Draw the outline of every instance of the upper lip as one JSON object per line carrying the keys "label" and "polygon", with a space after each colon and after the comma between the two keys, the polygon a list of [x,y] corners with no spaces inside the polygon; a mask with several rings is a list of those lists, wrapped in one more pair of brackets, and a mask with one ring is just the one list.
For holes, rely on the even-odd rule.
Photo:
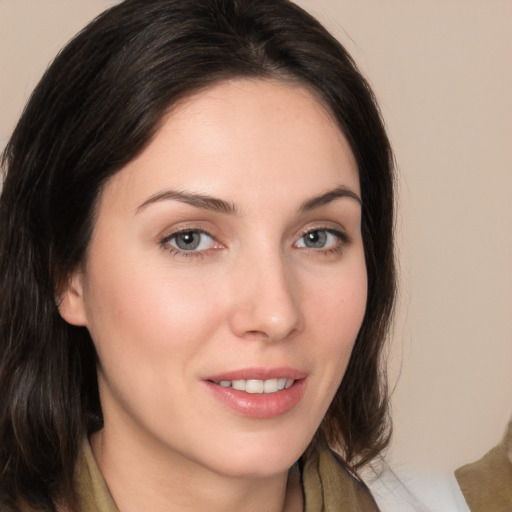
{"label": "upper lip", "polygon": [[266,380],[278,378],[284,378],[296,380],[302,379],[307,376],[306,372],[296,369],[288,367],[268,368],[256,367],[258,368],[246,368],[229,371],[209,376],[203,380],[215,382],[239,380]]}

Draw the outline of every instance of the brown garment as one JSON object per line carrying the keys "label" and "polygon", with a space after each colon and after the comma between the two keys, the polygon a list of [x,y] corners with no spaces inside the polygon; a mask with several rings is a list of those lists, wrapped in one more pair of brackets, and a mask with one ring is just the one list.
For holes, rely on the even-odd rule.
{"label": "brown garment", "polygon": [[304,512],[380,512],[378,507],[366,485],[357,479],[344,469],[333,453],[328,449],[316,452],[305,460],[302,477],[305,500]]}
{"label": "brown garment", "polygon": [[512,512],[512,463],[509,457],[512,447],[512,421],[501,443],[489,451],[486,455],[476,462],[463,466],[455,471],[455,476],[471,512]]}
{"label": "brown garment", "polygon": [[101,473],[94,458],[89,442],[86,442],[83,448],[83,457],[79,462],[77,475],[79,502],[80,507],[78,512],[119,512],[117,507],[109,491]]}
{"label": "brown garment", "polygon": [[[348,472],[340,463],[332,452],[328,449],[316,452],[304,461],[302,477],[305,500],[304,512],[380,512],[370,492],[364,484]],[[79,502],[79,512],[119,512],[93,456],[89,443],[84,443],[83,452],[79,461],[77,475]],[[35,512],[34,510],[24,507],[22,512]]]}

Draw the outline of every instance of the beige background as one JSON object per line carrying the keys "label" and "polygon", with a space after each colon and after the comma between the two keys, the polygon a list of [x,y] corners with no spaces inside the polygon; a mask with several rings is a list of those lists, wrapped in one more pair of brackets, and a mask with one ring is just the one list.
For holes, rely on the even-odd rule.
{"label": "beige background", "polygon": [[[396,464],[442,472],[477,457],[498,441],[512,409],[512,231],[510,227],[512,215],[512,0],[303,0],[299,2],[324,22],[348,48],[376,90],[395,150],[399,172],[399,207],[398,232],[401,273],[401,294],[390,364],[395,382],[401,369],[393,400],[395,435],[389,458]],[[114,2],[103,0],[0,0],[0,147],[4,145],[29,94],[51,58],[66,41],[91,18]]]}

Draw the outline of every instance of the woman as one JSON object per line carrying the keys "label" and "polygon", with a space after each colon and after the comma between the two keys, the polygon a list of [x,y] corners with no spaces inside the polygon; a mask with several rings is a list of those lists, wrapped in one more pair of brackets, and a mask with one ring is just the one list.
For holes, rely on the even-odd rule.
{"label": "woman", "polygon": [[1,415],[0,420],[1,494],[5,510],[288,510],[376,510],[376,504],[356,472],[384,449],[389,439],[385,377],[380,360],[394,299],[392,155],[373,95],[345,50],[311,16],[285,0],[128,0],[103,14],[66,46],[39,83],[5,151],[0,226]]}

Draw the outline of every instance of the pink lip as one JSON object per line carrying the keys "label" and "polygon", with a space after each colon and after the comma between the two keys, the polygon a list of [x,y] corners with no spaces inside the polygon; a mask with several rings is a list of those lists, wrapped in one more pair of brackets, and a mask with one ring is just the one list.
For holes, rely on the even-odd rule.
{"label": "pink lip", "polygon": [[[238,414],[249,418],[266,419],[274,418],[291,410],[299,403],[305,392],[307,380],[307,375],[303,372],[289,368],[264,369],[260,368],[249,368],[224,373],[212,376],[203,381],[216,399]],[[220,387],[217,383],[223,380],[247,380],[251,379],[266,380],[280,377],[295,380],[291,387],[278,392],[265,394],[253,394],[231,388]]]}
{"label": "pink lip", "polygon": [[297,380],[304,379],[307,375],[306,373],[289,367],[281,367],[279,368],[246,368],[227,372],[206,377],[204,380],[216,382],[224,381],[257,379],[255,380],[267,380],[277,378],[284,378]]}

